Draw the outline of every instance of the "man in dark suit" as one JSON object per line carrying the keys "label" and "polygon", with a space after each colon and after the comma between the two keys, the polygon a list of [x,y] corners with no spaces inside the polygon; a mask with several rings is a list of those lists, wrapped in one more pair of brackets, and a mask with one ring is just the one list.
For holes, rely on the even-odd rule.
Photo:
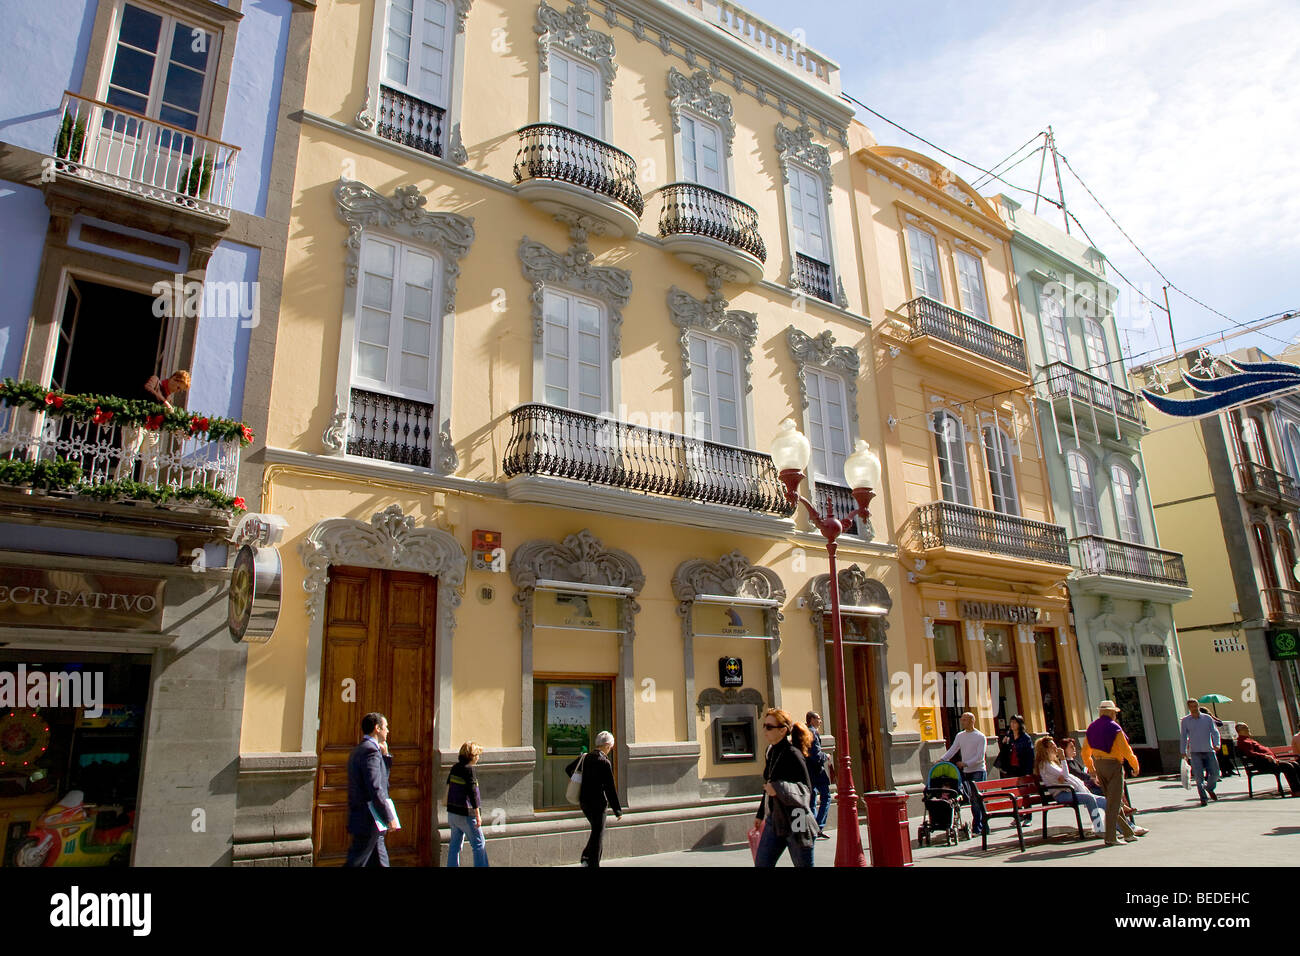
{"label": "man in dark suit", "polygon": [[389,730],[386,718],[381,713],[369,713],[361,720],[363,739],[350,755],[348,763],[348,831],[353,837],[345,867],[390,866],[383,833],[378,828],[370,807],[390,826],[394,821],[390,819],[387,807],[389,772],[392,762],[386,743]]}

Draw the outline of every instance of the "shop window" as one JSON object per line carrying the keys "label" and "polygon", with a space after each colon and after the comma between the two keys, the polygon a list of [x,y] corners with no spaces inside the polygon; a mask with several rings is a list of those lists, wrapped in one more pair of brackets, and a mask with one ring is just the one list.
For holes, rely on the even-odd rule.
{"label": "shop window", "polygon": [[991,666],[1014,666],[1014,653],[1013,640],[1010,630],[1006,627],[986,625],[984,629],[984,638],[987,663]]}

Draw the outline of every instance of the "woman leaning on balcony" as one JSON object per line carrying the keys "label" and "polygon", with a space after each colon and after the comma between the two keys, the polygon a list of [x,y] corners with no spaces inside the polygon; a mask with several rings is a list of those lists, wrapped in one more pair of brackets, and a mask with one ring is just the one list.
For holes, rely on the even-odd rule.
{"label": "woman leaning on balcony", "polygon": [[[136,457],[143,457],[143,465],[140,480],[146,483],[156,482],[158,478],[158,464],[161,452],[162,435],[160,429],[147,429],[143,426],[126,426],[123,430],[123,447],[115,478],[121,480],[131,478]],[[157,399],[169,411],[173,409],[172,397],[179,392],[187,392],[191,386],[191,376],[187,370],[177,370],[164,381],[156,375],[151,376],[143,386],[146,392]]]}

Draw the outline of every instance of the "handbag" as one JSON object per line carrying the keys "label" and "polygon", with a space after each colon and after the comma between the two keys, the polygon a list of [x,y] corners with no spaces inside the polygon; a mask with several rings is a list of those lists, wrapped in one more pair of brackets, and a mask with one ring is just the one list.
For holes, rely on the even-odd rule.
{"label": "handbag", "polygon": [[1188,791],[1191,787],[1191,772],[1190,763],[1182,759],[1180,775],[1182,788]]}
{"label": "handbag", "polygon": [[578,763],[567,785],[565,793],[566,800],[571,804],[576,805],[580,803],[581,784],[583,779],[583,773],[582,769],[585,761],[586,754],[583,754],[579,759]]}
{"label": "handbag", "polygon": [[747,835],[752,857],[756,863],[758,849],[765,824],[765,821],[760,820],[749,830]]}

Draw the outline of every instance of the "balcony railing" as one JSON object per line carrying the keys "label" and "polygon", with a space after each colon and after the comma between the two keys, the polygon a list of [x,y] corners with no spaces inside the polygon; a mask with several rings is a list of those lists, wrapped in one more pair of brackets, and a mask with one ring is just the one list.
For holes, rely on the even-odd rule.
{"label": "balcony railing", "polygon": [[66,461],[80,469],[76,482],[92,488],[114,482],[134,482],[151,489],[210,489],[223,495],[235,496],[240,462],[240,441],[214,441],[202,433],[196,435],[132,425],[102,424],[52,410],[40,412],[9,405],[0,406],[0,460],[32,463]]}
{"label": "balcony railing", "polygon": [[1109,575],[1147,582],[1183,587],[1187,587],[1187,578],[1182,554],[1094,535],[1071,539],[1070,544],[1074,553],[1074,563],[1084,573]]}
{"label": "balcony railing", "polygon": [[230,218],[239,148],[107,103],[66,92],[62,102],[60,126],[53,145],[55,174],[76,176],[106,187],[161,202],[171,203],[222,219]]}
{"label": "balcony railing", "polygon": [[835,300],[831,265],[800,253],[795,254],[795,275],[798,288],[819,299],[834,304]]}
{"label": "balcony railing", "polygon": [[427,468],[431,466],[437,431],[434,405],[356,388],[351,388],[348,421],[347,454]]}
{"label": "balcony railing", "polygon": [[1027,374],[1028,369],[1023,339],[1004,331],[989,323],[926,297],[917,297],[906,304],[910,322],[910,338],[915,339],[924,336],[931,336],[960,347],[1008,368]]}
{"label": "balcony railing", "polygon": [[[848,487],[819,480],[815,483],[813,501],[821,514],[825,513],[827,499],[831,501],[833,514],[837,517],[841,517],[857,509],[857,503]],[[858,534],[860,525],[856,519],[846,528],[845,533]]]}
{"label": "balcony railing", "polygon": [[417,98],[381,85],[375,130],[380,137],[408,146],[438,157],[443,156],[443,125],[445,118],[445,110]]}
{"label": "balcony railing", "polygon": [[659,224],[659,236],[686,234],[708,237],[743,251],[765,263],[767,253],[764,242],[759,232],[757,213],[752,207],[723,193],[701,185],[690,183],[674,183],[663,188],[662,193],[664,203]]}
{"label": "balcony railing", "polygon": [[519,130],[520,145],[513,169],[516,184],[537,179],[548,179],[582,187],[620,203],[640,217],[644,210],[644,199],[637,182],[635,160],[627,154],[599,140],[568,128],[550,124],[533,124]]}
{"label": "balcony railing", "polygon": [[917,507],[908,520],[904,535],[919,551],[953,547],[1064,565],[1069,565],[1069,553],[1065,529],[1060,526],[948,502],[935,502]]}
{"label": "balcony railing", "polygon": [[1253,462],[1246,462],[1236,466],[1243,495],[1252,500],[1262,503],[1294,509],[1300,508],[1300,493],[1294,480],[1288,475]]}
{"label": "balcony railing", "polygon": [[1046,366],[1047,384],[1051,398],[1070,396],[1109,414],[1113,413],[1132,422],[1143,423],[1141,404],[1134,393],[1109,381],[1062,362],[1055,362]]}
{"label": "balcony railing", "polygon": [[512,411],[512,432],[504,457],[504,473],[509,477],[524,475],[556,477],[634,491],[785,516],[795,511],[785,498],[784,490],[769,455],[543,404],[527,404]]}
{"label": "balcony railing", "polygon": [[1270,621],[1300,622],[1300,591],[1277,588],[1265,588],[1261,593],[1264,609]]}

